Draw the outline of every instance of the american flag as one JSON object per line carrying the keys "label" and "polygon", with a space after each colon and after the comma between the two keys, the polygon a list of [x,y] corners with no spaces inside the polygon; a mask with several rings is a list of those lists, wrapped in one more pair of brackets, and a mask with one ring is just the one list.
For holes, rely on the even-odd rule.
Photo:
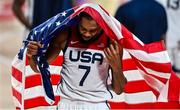
{"label": "american flag", "polygon": [[[14,101],[17,108],[24,109],[32,108],[41,106],[45,106],[56,105],[60,98],[56,92],[57,84],[59,83],[61,66],[63,61],[63,57],[61,53],[58,58],[53,62],[49,65],[46,60],[44,56],[52,37],[60,30],[73,25],[77,23],[79,19],[77,15],[82,12],[85,12],[92,16],[94,20],[98,23],[107,35],[112,39],[117,40],[119,44],[123,46],[124,50],[123,61],[123,73],[128,81],[125,87],[124,92],[120,95],[114,95],[113,99],[109,101],[112,109],[133,108],[180,108],[179,100],[180,88],[179,84],[180,80],[171,69],[171,63],[164,45],[163,42],[157,42],[150,44],[146,45],[130,32],[112,16],[108,14],[108,12],[99,5],[89,3],[65,11],[51,18],[42,24],[32,30],[25,41],[23,41],[23,46],[15,57],[12,63],[12,88]],[[41,73],[34,73],[31,69],[28,63],[26,56],[26,49],[29,41],[33,41],[40,42],[44,47],[38,50],[37,61],[39,69]]]}

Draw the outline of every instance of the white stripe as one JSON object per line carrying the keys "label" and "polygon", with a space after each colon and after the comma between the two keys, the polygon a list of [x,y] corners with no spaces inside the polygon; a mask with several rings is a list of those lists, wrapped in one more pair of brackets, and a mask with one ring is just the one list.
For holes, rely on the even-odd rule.
{"label": "white stripe", "polygon": [[139,74],[139,70],[130,70],[126,71],[123,71],[124,75],[129,83],[129,81],[133,81],[144,80],[144,79],[140,73]]}
{"label": "white stripe", "polygon": [[24,98],[25,84],[25,74],[26,70],[25,65],[26,67],[25,63],[26,65],[26,57],[27,59],[26,55],[27,49],[26,47],[23,54],[23,59],[22,63],[23,61],[22,65],[23,63],[22,69],[23,67],[22,72],[22,79],[23,89],[22,100],[21,98],[22,102],[21,101],[22,104],[22,109],[24,109]]}
{"label": "white stripe", "polygon": [[[60,72],[62,67],[60,66],[54,66],[50,65],[50,73],[57,75],[60,75]],[[26,65],[26,77],[39,74],[41,73],[35,73],[31,68],[29,64],[27,67]]]}
{"label": "white stripe", "polygon": [[45,95],[44,97],[45,97],[46,102],[50,104],[51,105],[52,105],[56,102]]}
{"label": "white stripe", "polygon": [[63,52],[62,50],[59,54],[59,56],[63,56]]}
{"label": "white stripe", "polygon": [[[22,92],[21,97],[22,95],[21,100],[22,100],[21,104],[22,102],[21,106],[22,104],[21,109],[24,109],[24,103],[23,98],[24,100],[24,93],[23,95],[25,84],[25,74],[24,76],[25,72],[25,57],[23,57],[23,60],[19,60],[17,55],[16,55],[12,62],[12,66],[22,72],[22,87],[21,88],[19,87],[20,88],[15,87],[20,85],[16,85],[19,83],[14,81],[16,80],[14,78],[13,80],[15,84],[13,85],[18,92],[18,89],[21,94]],[[23,54],[23,56],[26,56],[26,52],[27,50],[26,48]]]}
{"label": "white stripe", "polygon": [[24,62],[21,60],[19,60],[17,55],[16,55],[12,62],[12,66],[19,70],[19,71],[23,72],[25,68],[24,69],[25,65],[24,67]]}
{"label": "white stripe", "polygon": [[112,97],[115,97],[111,100],[109,101],[116,102],[125,102],[129,104],[134,104],[145,103],[152,102],[156,102],[156,97],[153,93],[152,91],[144,91],[146,92],[131,93],[123,93],[120,95],[113,94],[114,96]]}
{"label": "white stripe", "polygon": [[123,50],[123,59],[131,59],[131,57],[129,53],[124,49]]}
{"label": "white stripe", "polygon": [[140,50],[125,49],[127,50],[127,51],[139,60],[146,62],[150,62],[165,63],[170,63],[170,59],[168,55],[167,51],[163,51],[154,53],[149,53],[149,54],[144,51]]}
{"label": "white stripe", "polygon": [[[15,107],[23,108],[22,107],[22,106],[16,97],[13,96],[13,100]],[[22,110],[22,109],[21,108],[21,110]]]}
{"label": "white stripe", "polygon": [[156,102],[156,96],[151,92],[153,91],[148,91],[144,92],[132,93],[126,93],[124,97],[125,97],[125,102],[129,104],[136,104],[141,103],[152,102]]}
{"label": "white stripe", "polygon": [[166,84],[160,93],[160,94],[158,98],[158,102],[168,102],[168,98],[169,84],[169,79]]}
{"label": "white stripe", "polygon": [[144,44],[139,38],[138,40],[138,36],[137,38],[134,34],[132,34],[133,36],[134,41],[135,40],[143,46],[144,46]]}
{"label": "white stripe", "polygon": [[113,96],[113,98],[107,101],[114,102],[124,102],[124,94],[126,93],[120,93],[122,94],[118,95],[113,91],[111,89],[110,93],[111,92]]}
{"label": "white stripe", "polygon": [[12,76],[11,77],[11,83],[13,88],[20,93],[24,92],[23,91],[23,87],[24,88],[23,84],[17,80]]}
{"label": "white stripe", "polygon": [[144,72],[144,71],[140,69],[138,70],[142,73],[141,74],[148,85],[150,86],[160,93],[162,89],[165,85],[166,84],[164,84],[157,79],[145,73]]}
{"label": "white stripe", "polygon": [[169,73],[159,72],[145,67],[141,64],[141,65],[146,71],[147,72],[150,74],[157,76],[162,78],[169,79],[171,74]]}
{"label": "white stripe", "polygon": [[[116,18],[115,19],[112,15],[111,18],[115,24],[118,29],[118,31],[116,32],[118,32],[120,36],[124,36],[122,34],[122,30],[121,32],[122,28],[120,23]],[[118,37],[118,39],[123,38],[123,37]]]}
{"label": "white stripe", "polygon": [[[29,88],[25,90],[24,95],[24,100],[25,100],[38,97],[41,96],[43,96],[44,98],[45,94],[43,86],[34,86],[36,87]],[[57,85],[54,85],[53,87],[54,95],[57,96],[58,96],[57,91],[56,93]]]}
{"label": "white stripe", "polygon": [[50,65],[50,73],[58,75],[60,75],[60,74],[62,67],[63,66],[54,66]]}

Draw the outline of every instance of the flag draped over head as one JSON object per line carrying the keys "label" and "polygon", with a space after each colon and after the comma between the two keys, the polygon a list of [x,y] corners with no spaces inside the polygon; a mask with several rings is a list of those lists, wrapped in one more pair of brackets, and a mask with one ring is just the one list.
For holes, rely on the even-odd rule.
{"label": "flag draped over head", "polygon": [[[26,108],[30,108],[38,106],[47,106],[52,104],[56,105],[60,97],[55,92],[56,86],[60,78],[59,74],[63,58],[61,54],[50,66],[45,58],[45,54],[51,40],[59,31],[65,28],[76,24],[79,20],[78,13],[84,12],[88,13],[101,27],[108,36],[112,39],[117,40],[119,44],[123,46],[124,50],[123,61],[123,73],[128,81],[124,89],[124,93],[119,96],[114,95],[114,100],[111,100],[110,103],[112,108],[130,108],[133,106],[141,108],[146,107],[153,108],[152,104],[158,104],[158,107],[165,107],[163,103],[167,104],[171,101],[175,102],[173,106],[170,106],[175,108],[179,107],[179,90],[180,86],[173,87],[176,82],[180,82],[178,77],[172,73],[170,61],[166,50],[162,42],[158,42],[146,45],[141,42],[138,38],[131,33],[113,17],[106,12],[102,7],[96,4],[83,4],[83,5],[67,10],[51,18],[31,31],[27,38],[23,43],[24,44],[17,55],[14,59],[12,65],[12,86],[14,99],[16,106],[22,109]],[[31,69],[26,58],[26,49],[29,41],[36,41],[41,43],[44,47],[39,49],[36,59],[39,69],[41,73],[34,73]],[[176,79],[175,83],[173,79]],[[163,106],[159,106],[160,103]]]}

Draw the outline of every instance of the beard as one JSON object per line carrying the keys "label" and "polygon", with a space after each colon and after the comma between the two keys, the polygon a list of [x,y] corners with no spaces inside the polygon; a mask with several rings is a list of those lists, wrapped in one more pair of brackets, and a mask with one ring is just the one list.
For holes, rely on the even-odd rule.
{"label": "beard", "polygon": [[93,36],[87,37],[84,36],[84,35],[80,33],[80,37],[83,42],[86,43],[94,42],[95,41],[102,35],[103,31],[101,30],[100,32]]}
{"label": "beard", "polygon": [[85,41],[88,41],[96,37],[96,35],[88,37],[85,36],[81,34],[81,38]]}

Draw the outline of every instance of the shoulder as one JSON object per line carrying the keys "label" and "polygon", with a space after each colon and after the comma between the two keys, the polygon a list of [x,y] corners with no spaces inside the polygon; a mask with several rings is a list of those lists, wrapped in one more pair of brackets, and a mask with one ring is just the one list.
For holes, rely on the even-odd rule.
{"label": "shoulder", "polygon": [[66,40],[68,36],[69,28],[62,30],[58,32],[57,33],[52,40],[55,42],[61,43],[62,42],[66,41]]}
{"label": "shoulder", "polygon": [[154,2],[155,5],[153,5],[157,7],[154,7],[158,10],[156,11],[160,10],[158,11],[165,11],[166,10],[164,6],[162,5],[164,4],[159,3],[161,2],[155,1]]}
{"label": "shoulder", "polygon": [[130,7],[131,3],[127,2],[129,3],[124,3],[124,4],[119,6],[117,10],[117,11],[121,12],[122,11],[126,11],[126,9],[128,9]]}
{"label": "shoulder", "polygon": [[134,10],[133,7],[134,7],[133,3],[134,5],[134,1],[129,1],[121,5],[117,8],[116,15],[117,15],[120,14],[118,15],[127,14],[130,10]]}
{"label": "shoulder", "polygon": [[51,46],[54,48],[58,48],[63,49],[64,46],[67,40],[69,29],[69,28],[62,30],[56,33],[55,35],[52,39],[50,43],[50,47]]}

